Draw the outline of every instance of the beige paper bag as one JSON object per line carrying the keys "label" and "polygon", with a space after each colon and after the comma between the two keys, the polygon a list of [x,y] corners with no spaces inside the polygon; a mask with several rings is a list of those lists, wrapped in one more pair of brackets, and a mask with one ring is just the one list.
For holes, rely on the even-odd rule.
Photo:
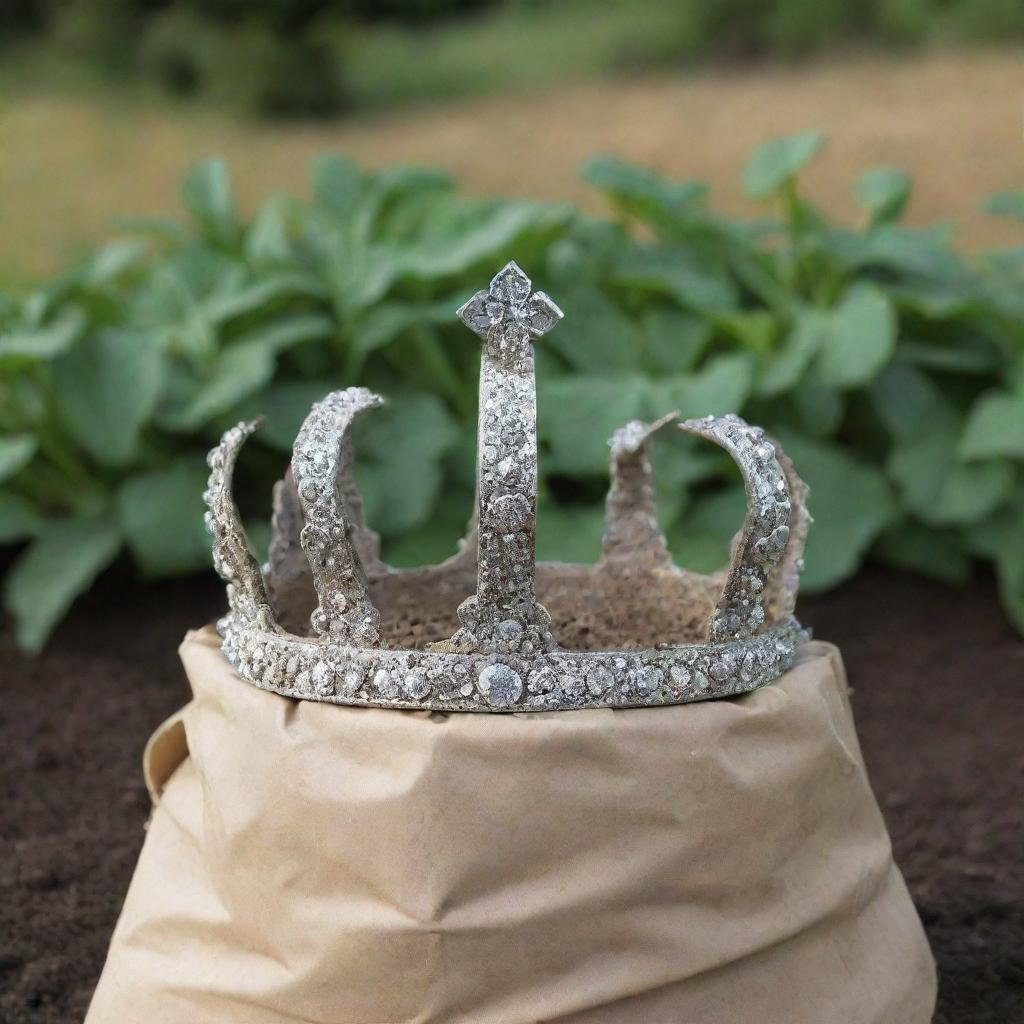
{"label": "beige paper bag", "polygon": [[181,652],[195,694],[180,723],[173,719],[149,748],[147,781],[162,792],[89,1015],[87,1024],[395,1024],[409,1022],[629,1024],[928,1024],[935,999],[935,971],[924,934],[897,867],[858,750],[839,653],[826,643],[807,644],[793,668],[776,683],[737,699],[663,708],[493,715],[357,709],[288,699],[241,682],[225,662],[212,629],[188,635]]}

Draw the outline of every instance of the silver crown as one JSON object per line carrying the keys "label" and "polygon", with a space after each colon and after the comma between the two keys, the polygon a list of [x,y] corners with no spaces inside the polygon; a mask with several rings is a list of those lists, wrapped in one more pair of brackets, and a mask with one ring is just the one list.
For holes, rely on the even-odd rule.
{"label": "silver crown", "polygon": [[289,471],[274,489],[273,535],[268,565],[261,567],[251,552],[232,494],[232,475],[240,447],[259,423],[239,423],[209,454],[208,520],[216,569],[226,581],[230,611],[218,624],[226,657],[243,678],[261,688],[296,698],[386,708],[502,712],[674,704],[743,693],[774,680],[792,664],[796,647],[808,636],[793,616],[807,528],[806,488],[776,444],[734,414],[680,422],[682,431],[711,440],[732,455],[744,477],[749,507],[725,575],[703,576],[674,567],[657,522],[648,444],[653,434],[678,419],[674,412],[652,424],[632,422],[611,438],[611,478],[603,556],[595,566],[535,562],[537,439],[533,341],[553,327],[564,314],[511,262],[457,312],[484,343],[480,380],[476,512],[459,553],[437,566],[398,571],[380,562],[378,539],[363,523],[362,503],[354,482],[350,428],[357,415],[383,402],[364,387],[336,391],[314,406],[298,434]]}

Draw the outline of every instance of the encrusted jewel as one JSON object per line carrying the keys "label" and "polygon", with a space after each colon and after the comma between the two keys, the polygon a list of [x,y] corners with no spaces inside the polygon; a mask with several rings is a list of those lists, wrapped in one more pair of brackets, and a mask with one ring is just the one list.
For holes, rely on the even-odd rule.
{"label": "encrusted jewel", "polygon": [[430,683],[425,674],[418,672],[411,672],[404,677],[403,684],[403,688],[408,696],[414,700],[419,701],[428,695],[431,688]]}
{"label": "encrusted jewel", "polygon": [[592,696],[599,697],[607,693],[614,683],[615,677],[612,671],[607,667],[603,665],[598,665],[589,671],[587,678],[587,686]]}
{"label": "encrusted jewel", "polygon": [[399,687],[394,673],[385,669],[379,669],[374,675],[373,681],[375,689],[380,696],[386,699],[393,699],[399,695]]}
{"label": "encrusted jewel", "polygon": [[547,666],[543,666],[533,671],[528,678],[527,687],[531,694],[550,694],[558,688],[558,678],[554,670]]}
{"label": "encrusted jewel", "polygon": [[328,696],[333,694],[335,690],[335,680],[336,674],[334,668],[323,662],[319,662],[314,668],[312,672],[312,680],[317,694],[321,696]]}
{"label": "encrusted jewel", "polygon": [[477,686],[489,704],[495,707],[506,708],[512,706],[522,694],[523,688],[521,677],[513,669],[503,664],[488,665],[478,676]]}

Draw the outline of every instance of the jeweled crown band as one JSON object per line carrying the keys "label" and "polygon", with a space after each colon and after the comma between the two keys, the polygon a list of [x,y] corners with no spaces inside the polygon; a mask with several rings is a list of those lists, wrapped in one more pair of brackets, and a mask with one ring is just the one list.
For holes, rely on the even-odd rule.
{"label": "jeweled crown band", "polygon": [[[736,693],[759,686],[786,670],[804,633],[792,615],[807,528],[806,489],[778,446],[737,416],[707,417],[678,424],[682,430],[715,442],[734,458],[744,478],[749,506],[702,643],[666,643],[652,650],[563,650],[536,592],[535,536],[537,484],[536,395],[532,343],[561,319],[563,313],[512,263],[458,312],[485,343],[481,371],[475,524],[464,556],[431,570],[413,570],[420,585],[425,574],[445,579],[475,553],[476,591],[460,604],[455,634],[420,649],[397,648],[383,637],[371,579],[402,580],[403,574],[378,563],[375,538],[362,524],[362,506],[354,483],[351,426],[358,415],[381,404],[381,398],[361,387],[335,392],[316,404],[299,432],[289,473],[275,491],[274,540],[265,574],[250,554],[231,492],[231,476],[240,446],[257,425],[240,423],[211,454],[208,524],[214,539],[214,564],[228,583],[230,613],[221,623],[226,653],[243,678],[283,694],[344,703],[451,710],[529,710],[676,703]],[[674,413],[652,424],[630,423],[611,439],[611,484],[604,555],[591,580],[604,593],[610,580],[626,574],[638,588],[647,580],[682,588],[697,577],[674,568],[657,523],[648,446],[653,435],[676,421]],[[309,637],[285,630],[302,628],[296,600],[309,618]]]}

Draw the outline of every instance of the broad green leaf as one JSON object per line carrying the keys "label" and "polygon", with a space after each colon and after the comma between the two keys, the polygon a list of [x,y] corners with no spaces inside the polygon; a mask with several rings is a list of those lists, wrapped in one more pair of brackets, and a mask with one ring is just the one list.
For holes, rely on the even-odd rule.
{"label": "broad green leaf", "polygon": [[738,282],[758,300],[783,321],[793,317],[800,304],[800,297],[789,291],[782,281],[783,271],[773,253],[752,247],[757,241],[753,238],[733,242],[728,246],[727,255],[728,264]]}
{"label": "broad green leaf", "polygon": [[868,214],[872,224],[878,224],[898,221],[902,215],[910,196],[912,181],[909,175],[902,170],[890,168],[877,168],[865,172],[858,180],[855,191],[857,201]]}
{"label": "broad green leaf", "polygon": [[969,460],[1007,456],[1013,458],[1024,458],[1024,393],[990,392],[979,399],[970,411],[959,445],[958,453],[961,458]]}
{"label": "broad green leaf", "polygon": [[574,215],[573,207],[563,204],[544,204],[521,201],[506,201],[490,210],[485,210],[464,230],[455,235],[440,234],[413,245],[403,252],[391,253],[396,265],[395,277],[429,281],[461,274],[481,264],[501,266],[507,259],[506,252],[514,254],[518,245],[531,236],[542,239],[564,229]]}
{"label": "broad green leaf", "polygon": [[369,178],[357,218],[357,228],[363,236],[391,240],[409,237],[409,233],[416,230],[440,198],[453,190],[453,180],[448,173],[436,168],[399,165],[383,169]]}
{"label": "broad green leaf", "polygon": [[1024,519],[1021,512],[1024,507],[1024,477],[1021,477],[1006,501],[990,515],[982,520],[972,524],[963,530],[969,550],[977,557],[995,560],[1001,551],[1016,545]]}
{"label": "broad green leaf", "polygon": [[922,277],[904,278],[904,280],[887,288],[888,295],[898,308],[915,314],[926,319],[939,321],[956,319],[977,309],[981,300],[980,293],[973,280],[967,278],[936,280]]}
{"label": "broad green leaf", "polygon": [[794,324],[777,351],[765,355],[760,362],[762,366],[755,385],[756,394],[771,397],[793,389],[822,346],[831,326],[831,321],[827,313],[814,307],[803,307],[798,313]]}
{"label": "broad green leaf", "polygon": [[416,303],[382,302],[368,310],[358,318],[351,331],[352,337],[345,357],[345,377],[354,381],[362,371],[367,357],[373,352],[394,342],[411,329],[430,324],[442,324],[451,323],[459,303],[453,300],[444,299],[433,303]]}
{"label": "broad green leaf", "polygon": [[951,230],[948,226],[938,225],[922,229],[909,228],[892,224],[880,226],[859,240],[848,261],[851,270],[871,267],[953,281],[958,279],[965,273],[962,260],[949,246]]}
{"label": "broad green leaf", "polygon": [[739,301],[737,290],[726,272],[703,260],[696,260],[692,253],[681,250],[661,249],[649,246],[636,248],[614,268],[612,280],[618,285],[670,298],[684,308],[710,314],[727,312],[738,309]]}
{"label": "broad green leaf", "polygon": [[237,231],[233,192],[227,164],[220,158],[198,162],[187,172],[182,186],[181,197],[184,206],[214,240],[221,243],[232,241]]}
{"label": "broad green leaf", "polygon": [[609,374],[636,369],[640,363],[642,353],[638,327],[635,319],[628,316],[597,287],[579,286],[559,294],[559,304],[566,312],[566,317],[557,327],[544,337],[540,343],[558,352],[574,370]]}
{"label": "broad green leaf", "polygon": [[11,544],[36,535],[42,528],[45,521],[42,515],[31,502],[21,496],[0,491],[0,544]]}
{"label": "broad green leaf", "polygon": [[121,329],[107,329],[88,335],[54,365],[55,393],[62,417],[79,445],[101,464],[122,467],[135,459],[141,430],[154,412],[164,380],[163,356],[151,339],[141,332]]}
{"label": "broad green leaf", "polygon": [[611,268],[619,264],[626,254],[632,250],[634,243],[623,224],[581,216],[568,226],[564,234],[552,242],[547,254],[547,269],[552,281],[552,288],[561,291],[562,286],[583,283],[598,284],[604,282]]}
{"label": "broad green leaf", "polygon": [[161,422],[168,430],[191,431],[197,429],[267,385],[273,375],[277,356],[281,352],[300,343],[330,338],[335,330],[334,320],[326,316],[311,314],[281,318],[251,332],[233,343],[218,356],[208,377],[180,407],[169,410],[161,416]]}
{"label": "broad green leaf", "polygon": [[262,416],[263,424],[259,433],[259,439],[279,451],[290,454],[302,423],[309,414],[314,403],[320,401],[329,393],[343,386],[341,380],[325,378],[286,380],[273,383],[265,390],[250,397],[238,411],[239,418],[249,420]]}
{"label": "broad green leaf", "polygon": [[871,380],[891,358],[896,345],[897,327],[895,314],[889,301],[878,286],[859,282],[848,289],[839,304],[829,317],[828,325],[822,337],[816,364],[817,375],[823,385],[844,389],[861,386]]}
{"label": "broad green leaf", "polygon": [[747,506],[745,491],[742,485],[734,483],[729,486],[694,499],[679,523],[668,532],[669,545],[675,564],[691,571],[708,574],[727,568],[730,558],[730,546],[733,536],[742,528]]}
{"label": "broad green leaf", "polygon": [[1002,605],[1016,628],[1020,632],[1024,632],[1024,525],[1018,530],[1014,543],[1000,551],[996,559],[997,574]]}
{"label": "broad green leaf", "polygon": [[40,532],[10,570],[5,583],[5,604],[15,622],[15,636],[20,646],[31,652],[39,652],[54,627],[77,597],[88,589],[97,575],[113,561],[122,545],[117,525],[107,518],[53,519]]}
{"label": "broad green leaf", "polygon": [[78,307],[66,307],[55,320],[46,326],[29,329],[20,329],[0,333],[0,368],[7,369],[53,359],[67,351],[81,335],[86,326],[86,318]]}
{"label": "broad green leaf", "polygon": [[255,216],[245,232],[244,250],[247,261],[257,265],[279,265],[289,261],[293,258],[291,228],[297,202],[289,195],[274,195],[267,200]]}
{"label": "broad green leaf", "polygon": [[1005,610],[1018,631],[1024,632],[1024,513],[1024,476],[1021,476],[1013,493],[1007,503],[986,520],[971,527],[970,538],[973,552],[995,560],[1001,601]]}
{"label": "broad green leaf", "polygon": [[[426,565],[437,565],[456,554],[458,550],[458,544],[465,534],[465,523],[461,521],[451,522],[440,520],[433,514],[426,522],[387,539],[382,538],[382,558],[389,565],[400,568],[413,568]],[[468,509],[472,498],[470,494],[466,504]]]}
{"label": "broad green leaf", "polygon": [[442,477],[440,462],[423,459],[365,463],[361,459],[357,473],[360,491],[364,502],[364,516],[369,527],[384,536],[397,536],[426,522],[430,517],[440,492]]}
{"label": "broad green leaf", "polygon": [[968,336],[959,336],[951,343],[930,343],[907,339],[900,340],[898,352],[900,359],[909,364],[942,373],[957,374],[987,375],[998,372],[1002,357],[980,338]]}
{"label": "broad green leaf", "polygon": [[104,286],[114,281],[132,267],[140,262],[149,250],[149,246],[144,240],[134,239],[123,239],[108,244],[97,251],[91,257],[84,273],[83,281],[86,285],[94,288]]}
{"label": "broad green leaf", "polygon": [[206,324],[219,325],[238,317],[259,312],[265,317],[272,315],[274,304],[294,299],[319,299],[326,300],[329,296],[329,289],[311,276],[295,272],[271,273],[262,280],[250,283],[240,278],[224,284],[201,303],[201,314]]}
{"label": "broad green leaf", "polygon": [[136,474],[126,480],[117,494],[118,516],[123,534],[138,566],[149,576],[167,576],[184,574],[208,566],[211,560],[211,544],[203,522],[204,505],[203,496],[209,472],[203,456],[196,454],[182,456],[167,467]]}
{"label": "broad green leaf", "polygon": [[872,384],[868,393],[880,418],[892,435],[895,442],[886,462],[887,473],[899,489],[905,507],[925,523],[934,526],[949,526],[974,522],[988,515],[1005,497],[1013,481],[1012,467],[1005,460],[963,464],[957,461],[958,449],[963,430],[962,417],[927,375],[913,367],[892,364]]}
{"label": "broad green leaf", "polygon": [[442,480],[442,458],[458,439],[457,428],[448,410],[435,395],[421,393],[408,393],[393,396],[386,406],[368,413],[356,421],[354,445],[360,465],[359,484],[364,498],[366,520],[371,527],[386,536],[395,536],[424,523],[430,516],[438,499]]}
{"label": "broad green leaf", "polygon": [[405,462],[437,459],[453,446],[458,436],[458,428],[446,406],[433,394],[408,392],[392,395],[383,407],[369,411],[357,420],[354,430],[356,448],[360,457],[369,457],[382,462]]}
{"label": "broad green leaf", "polygon": [[810,437],[824,439],[832,437],[839,430],[846,408],[845,394],[835,389],[821,386],[813,382],[806,381],[793,392],[790,399],[800,427]]}
{"label": "broad green leaf", "polygon": [[732,313],[717,314],[712,319],[714,326],[723,334],[748,350],[757,353],[764,353],[769,351],[778,333],[779,325],[775,316],[770,312],[763,310],[755,310]]}
{"label": "broad green leaf", "polygon": [[[655,373],[682,373],[694,369],[705,353],[712,340],[713,329],[708,321],[695,315],[669,308],[657,307],[642,315],[644,366]],[[565,325],[564,321],[560,326],[560,331]]]}
{"label": "broad green leaf", "polygon": [[26,434],[0,436],[0,482],[4,481],[17,473],[33,458],[38,446],[36,439],[32,435]]}
{"label": "broad green leaf", "polygon": [[315,158],[311,164],[312,187],[315,201],[330,211],[340,225],[346,225],[351,223],[363,192],[363,178],[358,166],[351,159],[335,154],[326,154]]}
{"label": "broad green leaf", "polygon": [[941,392],[929,376],[915,367],[895,362],[886,367],[870,385],[867,393],[878,416],[889,433],[898,441],[909,440],[928,433],[938,427],[944,431],[955,430],[956,413],[948,405]]}
{"label": "broad green leaf", "polygon": [[719,415],[739,413],[751,392],[753,381],[753,358],[744,352],[713,357],[697,372],[664,377],[650,384],[650,416],[658,416],[673,410],[678,410],[682,419],[694,418],[710,414]]}
{"label": "broad green leaf", "polygon": [[923,432],[898,444],[893,450],[887,462],[888,473],[899,487],[906,506],[924,522],[937,527],[976,522],[995,509],[1007,495],[1013,483],[1013,468],[1007,461],[957,462],[957,450],[960,433],[959,425],[936,419],[934,430]]}
{"label": "broad green leaf", "polygon": [[961,584],[969,579],[971,572],[971,561],[961,533],[957,530],[931,528],[910,520],[906,520],[882,533],[873,553],[889,564],[899,568],[915,571],[951,584]]}
{"label": "broad green leaf", "polygon": [[995,561],[1001,601],[1004,609],[1018,631],[1024,632],[1024,513],[1024,476],[1020,476],[1013,492],[1005,504],[984,520],[970,526],[967,536],[973,554]]}
{"label": "broad green leaf", "polygon": [[615,376],[577,374],[560,378],[541,378],[538,382],[538,428],[541,440],[549,447],[544,462],[546,471],[582,475],[602,475],[607,473],[609,455],[607,442],[617,428],[632,420],[646,417],[650,403],[650,386],[647,378],[638,374],[619,374]]}
{"label": "broad green leaf", "polygon": [[836,444],[813,441],[780,431],[782,446],[810,488],[808,508],[815,521],[809,532],[801,586],[810,592],[822,590],[837,584],[854,573],[877,537],[890,521],[894,513],[894,504],[891,490],[881,471]]}
{"label": "broad green leaf", "polygon": [[985,212],[995,216],[1019,220],[1024,220],[1024,191],[1008,192],[995,194],[989,197],[984,206]]}
{"label": "broad green leaf", "polygon": [[605,193],[621,213],[659,225],[670,224],[706,196],[708,189],[706,184],[698,182],[671,182],[651,169],[635,165],[611,156],[598,156],[591,159],[581,171],[584,181]]}
{"label": "broad green leaf", "polygon": [[593,564],[600,558],[605,524],[604,509],[599,505],[568,505],[544,502],[538,506],[537,521],[537,560],[584,564]]}
{"label": "broad green leaf", "polygon": [[823,145],[824,137],[820,132],[807,132],[767,141],[760,145],[752,152],[743,170],[742,180],[745,193],[752,198],[763,198],[777,191],[792,179],[815,155]]}

